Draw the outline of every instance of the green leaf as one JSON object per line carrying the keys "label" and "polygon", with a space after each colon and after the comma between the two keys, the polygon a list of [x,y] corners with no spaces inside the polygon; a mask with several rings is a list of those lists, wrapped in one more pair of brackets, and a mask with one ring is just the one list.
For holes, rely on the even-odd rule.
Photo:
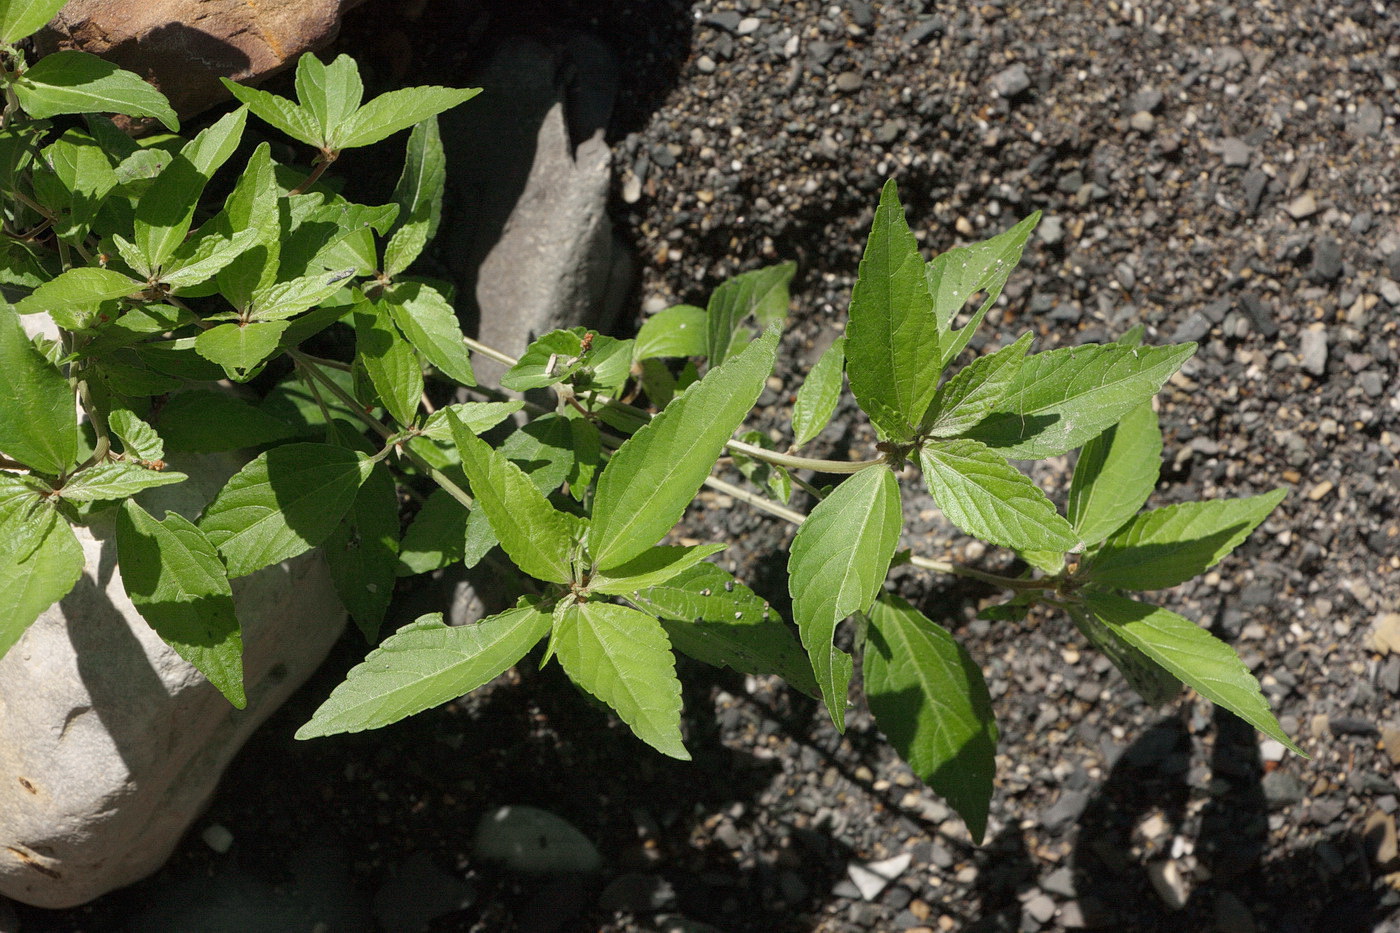
{"label": "green leaf", "polygon": [[416,421],[424,384],[419,361],[412,348],[393,325],[384,303],[367,301],[358,302],[354,311],[357,359],[369,375],[377,394],[388,412],[402,425],[413,425]]}
{"label": "green leaf", "polygon": [[662,583],[628,595],[628,599],[643,611],[660,617],[675,650],[713,666],[727,666],[742,673],[780,676],[795,688],[818,699],[821,695],[807,657],[788,625],[770,609],[767,603],[723,569],[711,563],[702,563]]}
{"label": "green leaf", "polygon": [[36,32],[56,16],[65,4],[67,0],[1,0],[0,5],[0,44],[12,44]]}
{"label": "green leaf", "polygon": [[773,328],[727,363],[711,371],[674,400],[668,407],[630,438],[614,453],[598,480],[588,544],[598,570],[608,570],[626,562],[652,547],[675,525],[718,458],[728,440],[755,403],[773,366],[779,332]]}
{"label": "green leaf", "polygon": [[75,502],[102,501],[123,498],[134,495],[144,489],[181,482],[188,478],[185,474],[173,471],[161,472],[126,461],[104,461],[82,470],[70,477],[58,491],[61,498]]}
{"label": "green leaf", "polygon": [[437,114],[457,106],[480,93],[481,88],[459,89],[431,86],[421,86],[393,91],[380,95],[358,109],[355,114],[332,129],[328,138],[331,149],[340,150],[371,145]]}
{"label": "green leaf", "polygon": [[363,86],[355,62],[347,55],[341,54],[327,67],[310,51],[300,57],[296,71],[295,83],[298,99],[302,109],[309,114],[321,130],[322,138],[329,139],[336,129],[353,115],[360,105],[363,97]]}
{"label": "green leaf", "polygon": [[1149,401],[1127,413],[1119,423],[1085,444],[1076,464],[1068,495],[1067,517],[1085,544],[1091,546],[1100,542],[1134,516],[1153,492],[1159,475],[1162,441],[1157,415]]}
{"label": "green leaf", "polygon": [[780,264],[736,275],[719,286],[712,294],[707,304],[706,355],[711,368],[719,366],[736,353],[735,344],[742,323],[752,314],[762,330],[772,324],[782,322],[786,316],[790,300],[789,286],[797,268],[793,261]]}
{"label": "green leaf", "polygon": [[915,238],[906,221],[893,179],[885,184],[853,290],[846,332],[847,373],[852,392],[862,409],[885,435],[902,441],[911,438],[936,391],[940,372],[940,330],[924,275],[924,264]]}
{"label": "green leaf", "polygon": [[401,225],[390,238],[384,252],[384,273],[393,278],[408,268],[435,234],[440,220],[445,178],[445,158],[436,117],[431,117],[415,126],[408,140],[404,167],[393,193],[393,201],[400,206]]}
{"label": "green leaf", "polygon": [[844,481],[816,506],[798,530],[791,545],[788,567],[794,617],[830,714],[838,730],[844,732],[847,692],[853,666],[850,656],[836,647],[833,641],[838,624],[850,615],[867,611],[881,589],[899,539],[902,521],[898,484],[892,472],[882,466],[865,469]]}
{"label": "green leaf", "polygon": [[422,616],[387,639],[354,668],[295,736],[301,739],[379,728],[457,698],[485,684],[510,668],[550,631],[551,615],[526,604],[466,626],[446,626],[440,613]]}
{"label": "green leaf", "polygon": [[965,347],[977,328],[999,296],[1010,273],[1020,260],[1025,243],[1040,220],[1041,214],[1038,210],[1014,227],[982,243],[950,250],[933,259],[925,268],[927,287],[933,298],[940,334],[948,333],[956,315],[969,298],[981,290],[986,293],[982,304],[965,325],[942,342],[941,367],[949,365]]}
{"label": "green leaf", "polygon": [[209,179],[183,152],[174,156],[152,183],[146,194],[136,203],[134,223],[134,243],[148,268],[159,271],[186,238],[198,200]]}
{"label": "green leaf", "polygon": [[463,559],[468,517],[468,510],[444,489],[438,488],[430,494],[407,529],[400,544],[396,575],[402,577],[427,572],[451,565]]}
{"label": "green leaf", "polygon": [[588,585],[592,592],[604,594],[629,595],[641,589],[659,585],[693,567],[708,557],[725,549],[726,544],[708,544],[695,546],[663,546],[655,547],[625,563],[594,576]]}
{"label": "green leaf", "polygon": [[[107,153],[96,139],[76,129],[71,129],[43,150],[41,160],[33,163],[32,179],[34,195],[39,202],[50,208],[55,216],[53,230],[57,236],[73,244],[79,244],[89,234],[92,223],[118,179]],[[17,134],[9,139],[28,142],[23,135]]]}
{"label": "green leaf", "polygon": [[824,352],[797,390],[793,408],[792,425],[795,438],[793,447],[801,447],[815,438],[828,424],[839,401],[845,365],[845,337],[840,337]]}
{"label": "green leaf", "polygon": [[639,329],[634,346],[634,359],[639,361],[659,357],[676,358],[704,355],[706,351],[708,312],[704,309],[688,305],[677,305],[665,309],[649,317]]}
{"label": "green leaf", "polygon": [[381,464],[372,469],[369,477],[359,489],[349,512],[323,544],[323,550],[335,589],[354,621],[371,644],[376,640],[394,590],[399,541],[398,497],[392,477],[385,466]]}
{"label": "green leaf", "polygon": [[417,282],[400,282],[391,287],[385,295],[385,302],[395,322],[408,341],[439,371],[462,385],[475,386],[476,382],[468,351],[455,312],[446,299],[435,289]]}
{"label": "green leaf", "polygon": [[122,441],[124,454],[128,457],[148,461],[163,460],[165,454],[163,440],[152,427],[128,409],[115,409],[108,414],[108,427]]}
{"label": "green leaf", "polygon": [[179,132],[178,119],[165,96],[138,76],[94,55],[77,51],[59,51],[41,58],[12,85],[23,109],[32,117],[41,119],[63,114],[118,113],[130,116],[147,116],[156,118],[172,132]]}
{"label": "green leaf", "polygon": [[870,707],[882,732],[919,778],[947,800],[964,820],[976,844],[983,841],[992,793],[998,733],[983,673],[965,649],[945,630],[900,598],[884,594],[869,612],[871,626],[863,661],[864,686]]}
{"label": "green leaf", "polygon": [[567,418],[552,413],[532,420],[510,434],[500,446],[500,453],[518,466],[542,493],[548,495],[557,490],[576,468],[573,431]]}
{"label": "green leaf", "polygon": [[435,440],[451,442],[452,436],[447,414],[449,410],[471,433],[479,435],[507,419],[511,415],[522,409],[525,404],[521,401],[504,402],[469,402],[447,406],[438,410],[428,417],[421,429],[422,434]]}
{"label": "green leaf", "polygon": [[1013,383],[992,414],[965,434],[998,449],[1007,459],[1038,459],[1061,454],[1086,442],[1151,398],[1195,350],[1195,343],[1172,346],[1135,348],[1113,345],[1064,348],[1028,356]]}
{"label": "green leaf", "polygon": [[0,372],[4,375],[5,391],[0,399],[0,452],[42,473],[61,474],[77,463],[77,421],[74,390],[61,371],[43,356],[26,335],[13,308],[0,300]]}
{"label": "green leaf", "polygon": [[0,506],[0,658],[4,655],[43,611],[69,593],[82,573],[85,559],[83,550],[69,525],[55,509],[46,505],[35,507],[25,500],[11,497],[6,506]]}
{"label": "green leaf", "polygon": [[1079,541],[1070,525],[1056,510],[1054,505],[1030,479],[1010,465],[1001,454],[976,441],[964,440],[929,442],[918,453],[927,488],[947,518],[964,532],[992,543],[1027,551],[1065,551],[1073,549]]}
{"label": "green leaf", "polygon": [[570,330],[558,330],[547,333],[532,341],[516,363],[500,380],[503,388],[523,392],[531,389],[544,388],[564,381],[582,368],[582,341],[585,328]]}
{"label": "green leaf", "polygon": [[213,545],[197,527],[175,512],[167,512],[164,521],[158,521],[129,499],[116,515],[116,547],[123,585],[133,604],[156,633],[184,659],[194,666],[239,710],[248,706],[243,684],[242,639],[227,573]]}
{"label": "green leaf", "polygon": [[[93,325],[92,319],[106,302],[136,294],[144,288],[144,284],[113,270],[89,267],[81,267],[68,270],[37,288],[14,306],[19,315],[48,312],[60,327],[71,330],[83,330]],[[115,310],[115,304],[107,306]]]}
{"label": "green leaf", "polygon": [[1028,332],[1014,343],[994,353],[978,358],[940,386],[922,422],[927,432],[932,437],[953,437],[971,428],[988,415],[1009,389],[1022,365],[1033,336]]}
{"label": "green leaf", "polygon": [[602,446],[601,433],[596,425],[583,417],[568,419],[573,457],[569,472],[565,478],[570,493],[576,501],[583,502],[602,462]]}
{"label": "green leaf", "polygon": [[1307,757],[1280,727],[1261,692],[1257,681],[1231,647],[1189,620],[1166,610],[1113,594],[1090,592],[1085,595],[1086,607],[1125,641],[1212,702],[1227,709],[1298,754]]}
{"label": "green leaf", "polygon": [[572,560],[575,551],[578,519],[555,509],[525,474],[499,451],[492,448],[471,432],[450,411],[447,417],[477,504],[486,514],[492,529],[506,552],[522,571],[541,580],[565,584],[573,579]]}
{"label": "green leaf", "polygon": [[271,322],[237,323],[222,324],[201,332],[195,339],[194,348],[199,355],[223,367],[230,379],[238,382],[245,381],[255,375],[260,364],[279,349],[279,340],[288,325],[284,320]]}
{"label": "green leaf", "polygon": [[1239,499],[1183,503],[1141,513],[1110,537],[1088,561],[1080,576],[1102,584],[1134,590],[1149,590],[1173,587],[1204,572],[1242,543],[1285,497],[1288,490],[1279,488],[1265,494]]}
{"label": "green leaf", "polygon": [[373,465],[367,458],[345,448],[310,443],[281,445],[259,456],[232,477],[205,511],[199,525],[226,560],[231,578],[243,576],[266,566],[298,555],[321,543],[331,533],[353,503],[358,489],[368,476]]}
{"label": "green leaf", "polygon": [[253,114],[292,138],[311,146],[321,148],[325,141],[313,116],[307,111],[285,98],[256,88],[240,85],[227,78],[221,77],[220,81],[235,99],[246,105]]}
{"label": "green leaf", "polygon": [[225,392],[206,390],[191,390],[173,395],[160,410],[157,422],[171,450],[203,453],[255,447],[296,436],[297,430],[290,424]]}
{"label": "green leaf", "polygon": [[1092,645],[1107,657],[1126,679],[1132,689],[1150,706],[1160,707],[1173,700],[1181,691],[1182,684],[1179,680],[1124,639],[1115,629],[1081,606],[1071,605],[1069,612],[1078,629]]}
{"label": "green leaf", "polygon": [[640,739],[664,754],[682,760],[690,760],[680,734],[681,691],[668,638],[658,619],[632,608],[592,600],[567,606],[557,624],[552,645],[565,671],[575,684],[612,708]]}

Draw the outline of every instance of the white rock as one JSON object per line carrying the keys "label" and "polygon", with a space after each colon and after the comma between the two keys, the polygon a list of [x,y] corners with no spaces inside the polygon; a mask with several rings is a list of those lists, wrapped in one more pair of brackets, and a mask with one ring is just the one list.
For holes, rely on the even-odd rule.
{"label": "white rock", "polygon": [[1189,893],[1186,881],[1177,862],[1170,860],[1159,860],[1147,864],[1147,872],[1153,888],[1166,906],[1172,910],[1180,910],[1185,906]]}
{"label": "white rock", "polygon": [[475,841],[475,853],[480,858],[501,863],[511,870],[532,874],[596,873],[602,866],[601,858],[594,844],[570,823],[547,811],[529,806],[502,806],[484,815],[478,826]]}
{"label": "white rock", "polygon": [[847,866],[848,876],[866,901],[874,901],[891,882],[899,878],[912,862],[911,854],[905,853],[882,861],[865,863],[851,862]]}

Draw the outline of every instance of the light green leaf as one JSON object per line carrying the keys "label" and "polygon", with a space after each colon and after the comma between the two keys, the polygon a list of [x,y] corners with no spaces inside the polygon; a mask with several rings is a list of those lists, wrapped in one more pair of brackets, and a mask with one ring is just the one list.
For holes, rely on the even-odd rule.
{"label": "light green leaf", "polygon": [[220,81],[233,97],[246,105],[253,114],[292,138],[320,149],[325,141],[313,116],[307,111],[287,99],[256,88],[240,85],[227,78],[220,77]]}
{"label": "light green leaf", "polygon": [[881,465],[866,469],[845,480],[820,502],[799,528],[791,546],[788,567],[794,617],[833,722],[839,731],[844,731],[847,693],[853,666],[850,656],[836,647],[833,641],[838,623],[853,614],[867,611],[882,587],[900,535],[902,519],[898,484],[892,472]]}
{"label": "light green leaf", "polygon": [[992,543],[1027,551],[1066,551],[1074,548],[1078,540],[1069,524],[1056,510],[1054,505],[1030,479],[1010,465],[1002,455],[975,440],[931,441],[920,450],[919,459],[927,487],[945,516],[964,532]]}
{"label": "light green leaf", "polygon": [[199,174],[208,179],[232,156],[240,144],[246,124],[248,111],[246,107],[240,107],[226,114],[208,127],[202,130],[179,150],[182,156],[189,160]]}
{"label": "light green leaf", "polygon": [[259,456],[232,477],[205,511],[199,525],[226,560],[230,577],[238,577],[300,554],[321,543],[331,533],[353,503],[358,489],[368,476],[373,465],[367,458],[345,448],[308,443],[281,445]]}
{"label": "light green leaf", "polygon": [[23,109],[32,117],[42,119],[62,114],[117,113],[132,116],[147,116],[156,118],[172,132],[179,132],[178,119],[165,96],[138,76],[94,55],[77,51],[59,51],[41,58],[12,85]]}
{"label": "light green leaf", "polygon": [[840,337],[824,352],[797,390],[793,408],[792,425],[795,438],[793,447],[801,447],[815,438],[828,424],[839,401],[842,388],[845,360],[845,337]]}
{"label": "light green leaf", "polygon": [[1085,544],[1091,546],[1100,542],[1134,516],[1153,492],[1159,475],[1162,440],[1157,416],[1149,401],[1125,414],[1121,421],[1084,445],[1076,464],[1068,496],[1067,517]]}
{"label": "light green leaf", "polygon": [[48,312],[59,326],[72,330],[86,329],[95,323],[91,319],[106,302],[136,294],[144,288],[144,284],[113,270],[91,267],[80,267],[67,270],[39,287],[14,306],[19,315]]}
{"label": "light green leaf", "polygon": [[1232,648],[1193,622],[1167,610],[1108,593],[1089,592],[1085,597],[1086,607],[1125,641],[1209,700],[1227,709],[1298,754],[1307,757],[1282,729],[1270,710],[1257,682]]}
{"label": "light green leaf", "polygon": [[276,321],[291,318],[315,306],[342,288],[346,280],[356,273],[354,269],[344,269],[336,271],[320,271],[286,281],[273,283],[259,288],[253,293],[250,304],[249,318],[256,321]]}
{"label": "light green leaf", "polygon": [[463,385],[474,386],[476,382],[468,351],[454,310],[443,295],[432,287],[416,282],[399,282],[386,291],[385,302],[395,322],[408,341],[435,367],[445,375]]}
{"label": "light green leaf", "polygon": [[678,520],[718,458],[728,440],[755,403],[772,368],[779,332],[774,328],[727,363],[711,371],[674,400],[668,407],[630,438],[614,453],[598,480],[588,544],[598,570],[608,570],[626,562],[652,547]]}
{"label": "light green leaf", "polygon": [[167,512],[165,521],[157,521],[132,500],[126,501],[116,516],[117,554],[123,585],[133,604],[154,631],[184,659],[194,666],[239,710],[247,706],[243,683],[242,638],[227,573],[214,547],[197,527],[175,512]]}
{"label": "light green leaf", "polygon": [[625,563],[594,576],[588,585],[592,592],[604,594],[629,595],[641,589],[659,585],[693,567],[708,557],[725,549],[726,544],[717,543],[695,546],[657,546]]}
{"label": "light green leaf", "polygon": [[984,242],[967,247],[954,248],[938,256],[927,265],[925,272],[928,289],[933,298],[940,334],[947,334],[956,315],[969,298],[981,290],[986,293],[983,303],[964,326],[943,339],[941,350],[941,366],[946,367],[961,353],[990,308],[1000,295],[1008,276],[1020,260],[1025,243],[1042,215],[1038,210],[1014,227]]}
{"label": "light green leaf", "polygon": [[50,21],[62,8],[67,0],[0,0],[0,43],[12,44],[36,32]]}
{"label": "light green leaf", "polygon": [[164,460],[164,445],[161,438],[153,428],[128,409],[115,409],[108,414],[108,428],[122,441],[124,453],[127,457],[148,461]]}
{"label": "light green leaf", "polygon": [[1180,694],[1182,685],[1178,679],[1127,641],[1112,627],[1081,605],[1071,605],[1068,612],[1078,628],[1090,643],[1108,658],[1124,677],[1132,689],[1150,706],[1161,707]]}
{"label": "light green leaf", "polygon": [[26,335],[13,308],[0,300],[0,371],[3,375],[5,390],[0,396],[0,452],[42,473],[61,474],[77,463],[77,422],[74,390],[61,371],[44,357]]}
{"label": "light green leaf", "polygon": [[513,367],[500,379],[503,388],[522,392],[531,389],[544,388],[566,380],[582,368],[582,339],[587,329],[577,328],[571,330],[558,330],[547,333],[533,340]]}
{"label": "light green leaf", "polygon": [[393,325],[384,302],[358,302],[354,311],[357,358],[369,375],[377,394],[388,412],[402,425],[413,425],[416,421],[424,384],[420,364],[412,348]]}
{"label": "light green leaf", "polygon": [[511,415],[522,409],[525,404],[521,401],[505,402],[469,402],[447,406],[438,410],[428,417],[421,429],[422,434],[435,440],[451,442],[452,436],[447,414],[450,410],[470,433],[479,435],[502,422]]}
{"label": "light green leaf", "polygon": [[551,615],[526,604],[466,626],[446,626],[440,613],[425,615],[388,638],[355,667],[296,735],[298,740],[378,728],[450,701],[480,687],[510,668],[550,631]]}
{"label": "light green leaf", "polygon": [[551,644],[562,666],[574,683],[615,710],[638,737],[665,755],[689,761],[680,732],[681,690],[668,638],[658,620],[633,608],[596,601],[568,605],[557,624]]}
{"label": "light green leaf", "polygon": [[[30,163],[34,167],[31,176],[35,198],[51,210],[55,217],[53,229],[57,236],[73,244],[81,243],[90,231],[91,225],[112,189],[117,183],[117,177],[103,143],[77,129],[71,129],[43,150],[41,160]],[[11,145],[34,144],[19,133],[8,138]],[[31,151],[26,145],[23,150],[26,155]]]}
{"label": "light green leaf", "polygon": [[711,563],[702,563],[660,584],[631,593],[627,598],[644,612],[660,617],[675,650],[713,666],[727,666],[742,673],[779,676],[795,688],[818,699],[820,694],[809,660],[788,625],[753,591],[736,581],[730,573]]}
{"label": "light green leaf", "polygon": [[876,601],[869,614],[871,626],[863,661],[865,693],[880,729],[918,777],[943,796],[965,821],[975,843],[982,843],[992,794],[998,733],[983,673],[965,649],[945,630],[900,598],[886,594]]}
{"label": "light green leaf", "polygon": [[359,489],[352,507],[340,524],[325,541],[322,548],[336,591],[352,618],[371,644],[375,642],[394,591],[400,529],[397,492],[392,477],[384,465],[378,464],[372,470],[369,477]]}
{"label": "light green leaf", "polygon": [[382,140],[437,114],[457,106],[480,93],[481,88],[459,89],[431,86],[422,86],[393,91],[380,95],[358,109],[354,115],[331,130],[329,141],[331,148],[338,150],[366,146]]}
{"label": "light green leaf", "polygon": [[419,510],[403,536],[399,549],[396,575],[402,577],[429,572],[463,560],[469,511],[444,489],[438,488],[432,492]]}
{"label": "light green leaf", "polygon": [[0,507],[0,658],[4,655],[43,611],[69,593],[82,573],[85,560],[82,548],[69,525],[53,507],[46,505],[33,506],[24,499],[8,498],[8,505]]}
{"label": "light green leaf", "polygon": [[639,329],[634,346],[634,359],[639,361],[659,357],[674,358],[704,355],[706,351],[708,312],[704,309],[689,305],[677,305],[665,309],[649,317]]}
{"label": "light green leaf", "polygon": [[61,498],[75,502],[102,501],[123,498],[134,495],[144,489],[181,482],[188,478],[185,474],[173,471],[162,472],[125,461],[104,461],[82,470],[70,477],[57,492]]}
{"label": "light green leaf", "polygon": [[978,358],[946,381],[938,390],[923,420],[927,433],[934,437],[953,437],[974,426],[989,414],[1011,386],[1030,346],[1032,334],[1028,332],[1014,343],[994,353]]}
{"label": "light green leaf", "polygon": [[1243,542],[1286,496],[1287,490],[1280,487],[1268,493],[1241,499],[1181,503],[1139,514],[1109,538],[1080,571],[1080,576],[1106,585],[1134,590],[1149,590],[1173,587],[1204,572]]}
{"label": "light green leaf", "polygon": [[399,205],[401,224],[391,237],[384,252],[384,273],[392,278],[406,270],[436,233],[440,218],[445,179],[445,158],[436,117],[431,117],[415,126],[408,140],[405,164],[393,194],[393,201]]}
{"label": "light green leaf", "polygon": [[892,178],[884,187],[853,290],[846,332],[847,373],[852,392],[862,409],[885,435],[900,440],[910,439],[934,396],[941,371],[938,324],[924,274],[924,265],[914,236],[908,225]]}
{"label": "light green leaf", "polygon": [[222,324],[201,332],[195,339],[194,348],[199,355],[223,367],[231,380],[242,382],[252,377],[261,363],[278,350],[280,337],[288,325],[285,321]]}
{"label": "light green leaf", "polygon": [[1014,382],[992,414],[965,434],[988,444],[1009,459],[1038,459],[1061,454],[1086,442],[1151,398],[1195,350],[1195,343],[1171,346],[1132,348],[1115,345],[1063,348],[1028,356]]}
{"label": "light green leaf", "polygon": [[157,423],[171,450],[203,453],[254,447],[295,436],[298,432],[294,426],[259,409],[226,392],[207,390],[190,390],[173,395],[160,410]]}
{"label": "light green leaf", "polygon": [[349,119],[360,106],[363,96],[363,86],[355,62],[345,54],[338,55],[329,66],[323,64],[315,54],[307,52],[300,57],[296,71],[295,84],[299,103],[320,128],[323,138],[329,139],[337,127]]}
{"label": "light green leaf", "polygon": [[200,196],[209,179],[183,152],[173,156],[135,207],[134,228],[134,242],[148,268],[159,270],[185,240]]}
{"label": "light green leaf", "polygon": [[447,417],[478,507],[483,510],[503,548],[522,571],[541,580],[565,584],[573,579],[572,559],[577,548],[578,519],[555,509],[521,469],[471,432],[450,411]]}
{"label": "light green leaf", "polygon": [[786,316],[790,300],[789,286],[797,268],[794,261],[780,264],[736,275],[719,286],[712,294],[707,305],[706,340],[706,355],[711,368],[718,367],[737,352],[735,344],[743,322],[752,314],[761,329],[766,329],[770,324],[782,322]]}
{"label": "light green leaf", "polygon": [[522,470],[542,493],[550,495],[576,470],[576,453],[570,420],[559,415],[552,413],[531,420],[509,435],[500,446],[500,452]]}

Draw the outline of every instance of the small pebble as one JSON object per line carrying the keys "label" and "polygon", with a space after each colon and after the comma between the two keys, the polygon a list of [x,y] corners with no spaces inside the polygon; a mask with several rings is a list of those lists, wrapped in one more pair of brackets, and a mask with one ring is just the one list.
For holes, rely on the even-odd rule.
{"label": "small pebble", "polygon": [[1286,210],[1294,219],[1299,220],[1305,219],[1315,214],[1318,208],[1315,198],[1311,193],[1305,193],[1288,204]]}
{"label": "small pebble", "polygon": [[1000,96],[1004,98],[1012,98],[1026,91],[1031,85],[1031,81],[1024,65],[1018,63],[1003,70],[993,77],[991,81],[993,90]]}
{"label": "small pebble", "polygon": [[1132,114],[1129,121],[1131,128],[1141,134],[1146,135],[1152,133],[1155,127],[1156,119],[1151,112],[1144,110],[1140,110]]}

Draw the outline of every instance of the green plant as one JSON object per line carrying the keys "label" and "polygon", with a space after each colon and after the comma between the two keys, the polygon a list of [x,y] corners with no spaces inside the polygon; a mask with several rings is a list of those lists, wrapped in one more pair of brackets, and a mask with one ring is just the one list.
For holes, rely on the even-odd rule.
{"label": "green plant", "polygon": [[[746,672],[772,674],[822,700],[843,729],[854,658],[834,644],[837,626],[854,617],[866,698],[884,734],[918,774],[957,809],[978,839],[986,829],[997,730],[981,670],[951,634],[884,588],[901,539],[901,468],[915,463],[940,510],[964,532],[1018,553],[1029,569],[1013,578],[912,554],[910,564],[993,583],[1011,594],[986,615],[1011,625],[1036,606],[1063,610],[1149,703],[1169,701],[1184,683],[1293,748],[1237,655],[1194,623],[1123,593],[1168,588],[1198,575],[1239,545],[1282,499],[1283,492],[1140,511],[1156,484],[1162,443],[1151,399],[1195,346],[1142,347],[1140,329],[1115,343],[1030,353],[1030,336],[954,368],[1019,258],[1036,216],[989,240],[923,261],[891,182],[883,191],[852,297],[847,331],[810,371],[795,399],[792,446],[781,452],[756,431],[736,437],[776,362],[793,265],[758,269],[723,283],[704,307],[676,306],[651,317],[631,341],[577,328],[543,335],[517,361],[461,335],[445,284],[407,274],[439,223],[444,161],[434,116],[476,92],[427,87],[387,93],[365,104],[354,63],[302,57],[295,76],[299,103],[229,83],[241,105],[188,141],[165,135],[133,142],[93,109],[157,117],[177,127],[160,95],[130,76],[67,52],[27,67],[13,44],[62,4],[0,0],[6,107],[0,145],[5,224],[0,364],[12,387],[0,405],[0,652],[78,579],[84,559],[69,526],[113,510],[124,585],[148,623],[238,706],[243,704],[240,630],[228,580],[321,546],[348,612],[376,647],[297,734],[303,738],[379,727],[472,691],[523,659],[536,645],[659,752],[686,759],[674,651]],[[799,525],[788,559],[794,627],[710,558],[726,545],[660,545],[703,484]],[[488,559],[516,568],[522,596],[511,610],[453,628],[431,614],[377,641],[396,578]],[[151,516],[133,496],[186,477],[163,466],[184,453],[250,447],[261,450],[197,517]],[[371,144],[411,126],[404,168],[389,205],[358,205],[324,187],[320,173],[346,148]],[[869,460],[839,463],[796,454],[833,417],[845,378],[878,437]],[[480,400],[433,407],[431,400],[474,381],[468,348],[510,365],[503,389],[553,391],[554,410],[478,388]],[[1064,514],[1011,461],[1055,456],[1081,448]],[[310,175],[271,161],[269,145],[243,142],[249,112],[317,151]],[[55,320],[59,341],[29,340],[17,315],[44,312]],[[762,493],[729,484],[711,473],[724,452]],[[208,205],[217,171],[242,151],[242,168]],[[221,379],[257,385],[259,400],[213,388]],[[787,506],[795,485],[816,502],[806,516]],[[829,490],[812,485],[829,474],[850,474]],[[497,447],[480,436],[513,427]]]}

